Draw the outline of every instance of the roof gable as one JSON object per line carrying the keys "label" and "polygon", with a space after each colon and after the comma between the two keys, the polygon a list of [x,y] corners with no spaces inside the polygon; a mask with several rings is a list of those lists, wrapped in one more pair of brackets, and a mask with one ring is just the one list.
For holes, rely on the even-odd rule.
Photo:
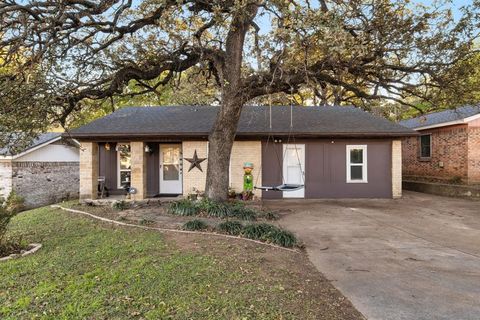
{"label": "roof gable", "polygon": [[[383,118],[377,117],[356,107],[302,107],[272,106],[272,126],[270,130],[270,116],[268,107],[260,106],[244,106],[237,130],[237,136],[266,135],[270,133],[278,135],[287,135],[291,133],[298,135],[338,136],[342,135],[349,136],[363,135],[390,136],[413,135],[413,131]],[[111,114],[71,131],[72,138],[90,138],[106,136],[122,136],[126,137],[143,136],[203,136],[209,134],[219,110],[218,106],[166,106],[162,107],[130,107],[121,109]],[[289,118],[292,110],[292,126]]]}
{"label": "roof gable", "polygon": [[451,125],[466,123],[471,120],[477,116],[480,118],[480,105],[475,106],[466,106],[455,109],[451,109],[424,115],[414,118],[406,120],[400,121],[399,123],[404,126],[410,128],[418,130]]}
{"label": "roof gable", "polygon": [[16,156],[20,155],[44,145],[48,144],[61,139],[62,133],[52,132],[47,132],[40,135],[36,138],[26,147],[16,152],[12,152],[13,146],[6,146],[0,149],[0,156],[8,156],[6,157]]}

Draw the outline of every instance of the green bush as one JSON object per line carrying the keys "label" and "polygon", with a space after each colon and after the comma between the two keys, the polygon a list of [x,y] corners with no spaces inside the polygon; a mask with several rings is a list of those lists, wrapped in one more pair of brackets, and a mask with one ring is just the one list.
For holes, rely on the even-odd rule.
{"label": "green bush", "polygon": [[298,242],[294,234],[288,231],[282,229],[273,225],[265,223],[260,223],[258,224],[252,224],[245,226],[242,232],[243,236],[250,239],[265,241],[277,245],[285,247],[291,247],[295,246]]}
{"label": "green bush", "polygon": [[112,204],[112,208],[116,210],[121,211],[128,209],[130,206],[130,205],[127,201],[123,200],[119,200],[121,201],[116,201]]}
{"label": "green bush", "polygon": [[260,223],[258,224],[250,224],[244,227],[243,232],[242,230],[242,235],[247,238],[257,240],[266,240],[265,238],[268,233],[273,231],[277,228],[275,226],[265,223]]}
{"label": "green bush", "polygon": [[278,229],[274,231],[267,234],[265,240],[274,244],[281,246],[290,248],[296,245],[297,244],[297,240],[294,234],[289,231],[280,229],[278,227]]}
{"label": "green bush", "polygon": [[4,203],[5,210],[14,214],[15,214],[25,209],[24,202],[24,198],[18,195],[17,195],[15,191],[12,191],[7,198]]}
{"label": "green bush", "polygon": [[184,216],[193,216],[198,214],[199,210],[199,209],[196,204],[192,201],[185,199],[173,202],[169,205],[168,212],[175,215]]}
{"label": "green bush", "polygon": [[185,230],[194,231],[200,231],[204,230],[208,228],[208,226],[204,221],[195,219],[197,220],[192,220],[187,222],[183,225],[183,229]]}
{"label": "green bush", "polygon": [[226,221],[217,225],[217,227],[216,227],[219,232],[231,235],[235,235],[236,236],[241,234],[243,229],[243,225],[241,222],[237,221]]}
{"label": "green bush", "polygon": [[257,212],[254,210],[250,208],[243,206],[232,206],[229,211],[229,216],[232,217],[236,218],[241,220],[254,221],[257,219]]}
{"label": "green bush", "polygon": [[9,224],[11,219],[16,215],[16,212],[8,210],[6,206],[0,206],[0,246],[1,246],[6,233],[8,224]]}
{"label": "green bush", "polygon": [[223,203],[211,200],[206,198],[199,202],[197,206],[202,211],[209,216],[219,218],[224,218],[228,216],[229,209],[227,205]]}

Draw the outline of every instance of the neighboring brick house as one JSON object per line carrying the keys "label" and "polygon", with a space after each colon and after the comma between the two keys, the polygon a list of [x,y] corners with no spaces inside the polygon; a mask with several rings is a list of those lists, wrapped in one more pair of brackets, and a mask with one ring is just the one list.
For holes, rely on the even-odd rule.
{"label": "neighboring brick house", "polygon": [[480,106],[466,106],[459,108],[433,113],[400,122],[403,126],[416,130],[420,135],[416,137],[408,137],[403,140],[403,172],[405,180],[419,180],[475,184],[480,183]]}
{"label": "neighboring brick house", "polygon": [[[243,189],[244,162],[253,163],[256,186],[303,185],[298,190],[292,191],[255,190],[255,196],[269,199],[290,198],[387,198],[401,197],[401,138],[417,134],[413,131],[354,107],[272,107],[270,127],[269,108],[258,106],[247,106],[243,108],[230,160],[229,184],[239,193]],[[110,194],[124,194],[124,186],[137,188],[136,200],[158,196],[187,195],[195,191],[203,191],[205,187],[208,152],[208,136],[220,107],[211,106],[171,106],[165,107],[133,107],[121,109],[107,116],[71,131],[71,136],[81,142],[80,163],[80,198],[85,199],[97,199],[97,182],[104,180]],[[202,159],[202,171],[195,167],[191,170],[191,163],[195,157]]]}
{"label": "neighboring brick house", "polygon": [[62,138],[62,133],[46,133],[40,135],[26,148],[16,153],[12,153],[9,148],[0,148],[0,198],[6,198],[13,191],[24,198],[26,207],[31,208],[46,205],[70,198],[78,198],[79,170],[79,150],[77,141],[69,142]]}

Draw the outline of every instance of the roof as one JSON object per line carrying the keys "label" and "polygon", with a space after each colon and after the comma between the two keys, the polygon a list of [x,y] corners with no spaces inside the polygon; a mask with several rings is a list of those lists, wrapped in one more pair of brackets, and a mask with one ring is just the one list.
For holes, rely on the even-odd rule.
{"label": "roof", "polygon": [[27,146],[19,150],[15,150],[15,152],[13,152],[14,146],[12,145],[7,146],[3,147],[0,147],[0,156],[14,156],[28,151],[41,145],[58,140],[60,138],[61,138],[62,133],[56,132],[47,132],[49,133],[45,133],[41,134],[35,139]]}
{"label": "roof", "polygon": [[418,130],[458,124],[465,123],[472,120],[477,117],[480,118],[480,105],[475,106],[466,106],[455,109],[451,109],[424,115],[414,118],[406,120],[400,121],[399,123],[404,126],[410,128]]}
{"label": "roof", "polygon": [[[269,108],[264,106],[244,106],[237,130],[237,136],[266,136],[270,133],[276,135],[288,135],[290,131],[294,134],[300,136],[336,137],[369,136],[404,136],[415,135],[414,131],[354,107],[326,107],[293,107],[293,127],[290,129],[290,106],[272,106],[272,129],[269,128]],[[70,133],[71,137],[78,139],[89,139],[105,137],[126,137],[133,138],[163,136],[206,136],[210,132],[219,109],[219,106],[166,106],[164,107],[130,107],[121,109],[111,114],[76,129]]]}

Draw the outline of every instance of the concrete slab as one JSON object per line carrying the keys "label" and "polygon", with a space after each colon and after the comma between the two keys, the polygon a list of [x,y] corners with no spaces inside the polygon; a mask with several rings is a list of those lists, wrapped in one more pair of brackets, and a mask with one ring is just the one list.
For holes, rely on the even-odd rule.
{"label": "concrete slab", "polygon": [[406,192],[402,199],[390,200],[385,199],[297,201],[269,201],[267,207],[282,209],[289,208],[291,212],[283,215],[279,223],[297,234],[305,243],[310,259],[325,276],[369,319],[393,320],[408,319],[471,319],[480,320],[480,202],[410,192]]}

